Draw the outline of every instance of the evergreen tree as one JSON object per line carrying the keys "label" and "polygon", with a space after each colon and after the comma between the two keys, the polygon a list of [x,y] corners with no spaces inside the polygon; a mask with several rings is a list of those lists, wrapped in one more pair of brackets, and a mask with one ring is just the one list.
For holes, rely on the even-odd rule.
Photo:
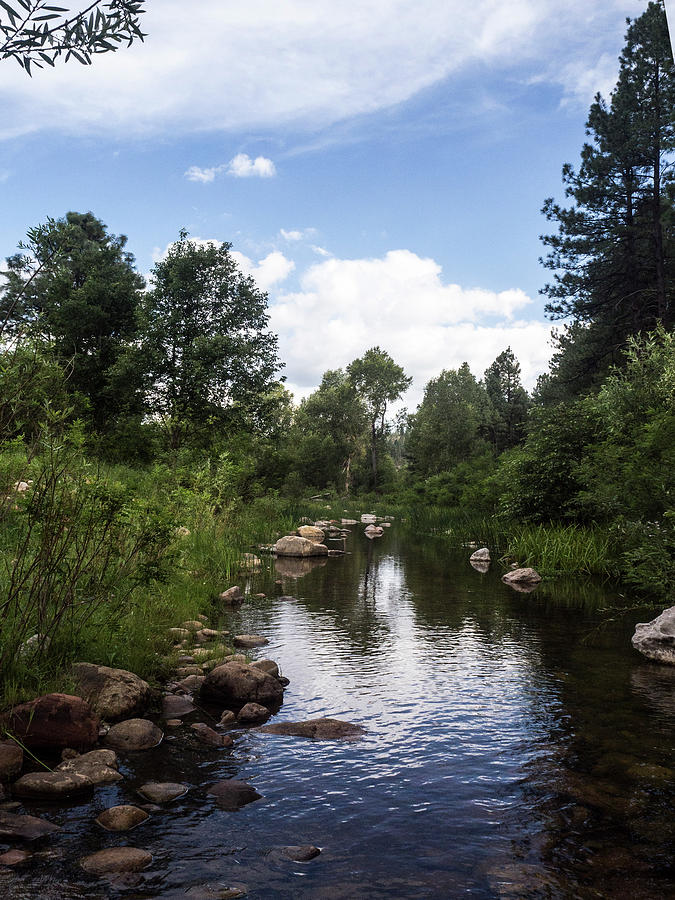
{"label": "evergreen tree", "polygon": [[524,438],[527,413],[530,403],[528,396],[520,381],[520,365],[509,346],[495,360],[485,372],[484,383],[488,404],[486,431],[496,452],[500,453],[515,446]]}

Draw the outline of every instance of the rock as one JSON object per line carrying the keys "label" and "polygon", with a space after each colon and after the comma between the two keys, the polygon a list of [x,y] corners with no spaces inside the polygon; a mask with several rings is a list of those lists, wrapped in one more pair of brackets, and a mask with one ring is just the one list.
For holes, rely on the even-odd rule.
{"label": "rock", "polygon": [[302,557],[323,556],[327,556],[328,549],[324,544],[315,542],[303,537],[290,535],[280,538],[274,545],[274,552],[279,556]]}
{"label": "rock", "polygon": [[507,573],[502,576],[502,582],[512,585],[523,584],[527,585],[541,583],[541,576],[532,568],[519,568]]}
{"label": "rock", "polygon": [[358,524],[358,520],[342,518],[340,522],[341,526],[353,526]]}
{"label": "rock", "polygon": [[148,782],[139,788],[138,793],[143,797],[153,803],[158,804],[167,803],[180,798],[186,795],[189,789],[187,785],[181,783],[161,782]]}
{"label": "rock", "polygon": [[254,702],[246,704],[240,711],[237,718],[240,723],[247,724],[254,724],[266,721],[270,717],[270,712],[266,707]]}
{"label": "rock", "polygon": [[243,648],[253,648],[269,644],[269,640],[265,637],[258,635],[245,634],[234,636],[233,643],[236,647]]}
{"label": "rock", "polygon": [[233,745],[233,739],[228,735],[223,735],[219,734],[210,727],[204,723],[193,723],[190,727],[200,741],[208,746],[219,747],[228,747]]}
{"label": "rock", "polygon": [[207,793],[215,798],[218,805],[222,808],[229,811],[235,811],[250,803],[263,798],[252,786],[234,779],[228,779],[223,781],[218,782],[210,787]]}
{"label": "rock", "polygon": [[475,551],[470,557],[470,562],[490,562],[490,552],[488,548],[482,548]]}
{"label": "rock", "polygon": [[92,790],[94,786],[93,781],[85,775],[72,772],[55,771],[51,772],[46,771],[29,773],[23,776],[14,784],[13,789],[14,794],[19,797],[33,799],[59,799],[83,792]]}
{"label": "rock", "polygon": [[296,530],[299,536],[318,544],[323,544],[326,536],[322,529],[313,525],[302,525]]}
{"label": "rock", "polygon": [[11,849],[0,855],[0,865],[10,866],[14,866],[26,861],[31,858],[32,854],[26,851]]}
{"label": "rock", "polygon": [[244,601],[244,596],[238,586],[234,586],[223,592],[219,595],[219,599],[226,604],[234,605]]}
{"label": "rock", "polygon": [[232,724],[236,721],[236,714],[232,711],[228,710],[224,710],[221,715],[219,725],[224,726]]}
{"label": "rock", "polygon": [[177,675],[182,678],[192,675],[196,675],[201,676],[202,672],[201,668],[197,665],[189,665],[180,667],[176,671]]}
{"label": "rock", "polygon": [[365,532],[366,537],[371,539],[383,536],[384,532],[382,528],[378,526],[371,524],[366,527]]}
{"label": "rock", "polygon": [[244,663],[228,662],[210,671],[201,687],[201,696],[221,702],[228,707],[240,708],[249,702],[257,702],[269,707],[277,706],[283,701],[283,688],[277,679],[258,669]]}
{"label": "rock", "polygon": [[255,593],[255,598],[260,599],[266,599],[266,594],[264,593],[257,593],[256,595]]}
{"label": "rock", "polygon": [[[246,896],[247,892],[246,888],[230,887],[224,887],[221,885],[215,885],[206,884],[190,887],[185,894],[181,894],[176,900],[182,900],[186,897],[196,900],[237,900]],[[175,896],[171,895],[172,899]]]}
{"label": "rock", "polygon": [[27,815],[20,815],[5,811],[0,811],[0,839],[14,839],[32,841],[57,832],[61,831],[60,827],[44,819]]}
{"label": "rock", "polygon": [[202,628],[200,631],[196,632],[195,637],[199,642],[204,643],[214,639],[220,635],[219,631],[209,628]]}
{"label": "rock", "polygon": [[345,555],[345,551],[344,550],[334,549],[329,549],[328,554],[327,554],[329,558],[340,557],[344,556]]}
{"label": "rock", "polygon": [[472,568],[481,574],[485,574],[489,571],[490,565],[489,561],[474,560],[470,559],[469,562]]}
{"label": "rock", "polygon": [[261,560],[258,557],[251,553],[245,553],[241,555],[239,567],[242,574],[250,574],[261,571],[262,566]]}
{"label": "rock", "polygon": [[169,634],[174,638],[175,642],[179,642],[185,639],[189,638],[192,632],[186,628],[178,627],[169,628]]}
{"label": "rock", "polygon": [[263,659],[251,663],[252,667],[260,670],[276,678],[279,678],[280,672],[277,663],[269,659]]}
{"label": "rock", "polygon": [[118,832],[124,832],[134,828],[149,818],[148,813],[138,807],[131,805],[120,805],[105,810],[94,820],[107,831]]}
{"label": "rock", "polygon": [[302,845],[300,846],[289,846],[281,848],[282,853],[293,861],[300,862],[307,862],[317,857],[321,853],[320,849],[312,845]]}
{"label": "rock", "polygon": [[191,532],[186,526],[178,526],[175,530],[175,535],[182,538],[190,536]]}
{"label": "rock", "polygon": [[110,784],[123,780],[123,776],[117,771],[117,759],[115,751],[103,749],[93,751],[71,759],[66,760],[57,766],[56,771],[83,775],[91,780],[93,785]]}
{"label": "rock", "polygon": [[98,715],[107,720],[114,721],[134,716],[146,708],[151,698],[151,690],[147,682],[129,671],[85,663],[76,663],[73,667],[78,693]]}
{"label": "rock", "polygon": [[129,752],[147,750],[156,746],[162,741],[163,733],[158,727],[148,720],[142,719],[131,719],[112,726],[103,741],[106,746],[116,750]]}
{"label": "rock", "polygon": [[261,730],[268,733],[282,735],[298,736],[322,740],[349,739],[357,738],[365,734],[365,729],[361,726],[340,720],[328,718],[320,718],[301,722],[283,722],[264,726]]}
{"label": "rock", "polygon": [[57,693],[52,693],[15,707],[2,721],[3,727],[29,749],[41,749],[54,750],[66,747],[74,747],[78,749],[88,749],[98,742],[99,718],[81,697]]}
{"label": "rock", "polygon": [[184,678],[176,684],[177,686],[183,690],[191,692],[198,691],[200,688],[204,680],[204,676],[200,675],[191,675]]}
{"label": "rock", "polygon": [[632,641],[633,647],[649,659],[666,664],[675,665],[675,606],[667,609],[649,623],[638,623],[635,628],[635,632]]}
{"label": "rock", "polygon": [[184,723],[179,719],[169,719],[165,721],[166,727],[171,728],[175,728],[180,726]]}
{"label": "rock", "polygon": [[[162,699],[162,715],[164,719],[172,719],[179,718],[194,711],[195,707],[192,701],[189,697],[185,696],[167,695]],[[197,676],[191,676],[196,678]]]}
{"label": "rock", "polygon": [[21,771],[23,764],[23,750],[13,740],[0,742],[0,781],[8,781],[16,777]]}
{"label": "rock", "polygon": [[103,875],[115,873],[138,872],[147,868],[152,862],[152,855],[145,850],[129,847],[117,847],[99,851],[87,856],[80,860],[80,865],[86,872],[96,875]]}
{"label": "rock", "polygon": [[276,573],[284,577],[299,578],[308,574],[317,568],[325,566],[327,563],[328,554],[323,557],[276,557],[274,564]]}
{"label": "rock", "polygon": [[371,524],[375,524],[377,521],[377,517],[373,514],[362,514],[360,518],[361,523],[366,525]]}
{"label": "rock", "polygon": [[179,665],[186,665],[194,663],[194,657],[188,654],[179,656],[177,661]]}
{"label": "rock", "polygon": [[202,629],[203,625],[202,621],[196,620],[189,620],[182,623],[181,628],[187,630],[189,633],[198,631]]}

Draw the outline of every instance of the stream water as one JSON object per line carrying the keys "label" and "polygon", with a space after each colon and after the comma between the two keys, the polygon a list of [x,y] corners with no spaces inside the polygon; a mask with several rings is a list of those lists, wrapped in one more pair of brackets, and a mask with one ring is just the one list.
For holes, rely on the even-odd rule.
{"label": "stream water", "polygon": [[[64,831],[37,847],[32,861],[13,871],[0,869],[0,888],[7,898],[219,897],[225,888],[244,890],[248,898],[599,898],[675,898],[675,758],[675,668],[646,663],[629,645],[638,613],[609,615],[604,609],[622,602],[614,590],[572,579],[542,584],[532,593],[519,593],[500,582],[500,567],[481,575],[467,564],[468,551],[452,551],[442,539],[415,539],[392,526],[379,541],[368,542],[359,525],[347,542],[348,556],[311,563],[280,561],[248,586],[270,597],[247,602],[223,624],[233,631],[266,634],[271,645],[251,654],[276,660],[290,681],[278,721],[331,716],[365,725],[367,737],[355,742],[322,742],[235,729],[233,750],[214,750],[195,744],[185,728],[169,732],[158,750],[122,758],[123,783],[97,790],[92,800],[65,808],[29,803],[22,810],[64,825]],[[100,832],[92,819],[107,806],[138,801],[134,790],[147,779],[189,783],[191,792],[124,836]],[[124,843],[151,851],[154,865],[140,875],[114,884],[83,874],[77,861],[88,852]],[[252,783],[265,798],[234,813],[219,809],[206,794],[207,785],[230,776]],[[285,858],[279,847],[315,843],[323,852],[304,865]]]}

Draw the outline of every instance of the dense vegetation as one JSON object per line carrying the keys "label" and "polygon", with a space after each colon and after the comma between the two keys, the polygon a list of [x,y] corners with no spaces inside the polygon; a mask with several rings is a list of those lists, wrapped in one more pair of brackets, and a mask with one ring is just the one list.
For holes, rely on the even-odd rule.
{"label": "dense vegetation", "polygon": [[195,242],[183,231],[144,285],[123,236],[111,235],[95,214],[71,212],[31,229],[19,253],[8,258],[0,300],[0,532],[0,668],[6,698],[31,689],[76,656],[152,672],[167,626],[197,613],[238,574],[243,555],[297,522],[303,499],[317,493],[341,510],[349,498],[399,511],[415,529],[448,533],[461,540],[480,540],[546,572],[583,572],[618,576],[632,588],[665,599],[675,584],[675,335],[673,331],[675,79],[663,7],[653,2],[629,27],[616,88],[608,102],[598,95],[591,108],[580,166],[562,168],[568,207],[547,199],[543,212],[557,230],[542,238],[552,281],[543,289],[551,316],[564,318],[551,367],[530,397],[521,384],[519,362],[507,347],[479,378],[465,364],[433,377],[417,410],[388,423],[387,412],[411,381],[384,349],[373,347],[345,368],[326,372],[318,389],[296,407],[283,385],[276,338],[268,329],[267,298],[237,267],[228,244]]}

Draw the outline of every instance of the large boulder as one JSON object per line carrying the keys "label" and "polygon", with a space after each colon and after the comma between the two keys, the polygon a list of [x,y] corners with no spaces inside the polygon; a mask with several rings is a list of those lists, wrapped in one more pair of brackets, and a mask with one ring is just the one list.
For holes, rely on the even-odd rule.
{"label": "large boulder", "polygon": [[381,527],[374,524],[369,524],[366,528],[364,533],[368,538],[372,539],[383,536],[384,532]]}
{"label": "large boulder", "polygon": [[116,783],[124,778],[117,770],[118,764],[116,754],[113,750],[105,749],[100,749],[66,760],[56,767],[56,771],[84,775],[95,785]]}
{"label": "large boulder", "polygon": [[505,583],[512,585],[533,585],[539,583],[542,579],[538,572],[532,568],[518,568],[503,575],[501,580]]}
{"label": "large boulder", "polygon": [[216,701],[227,707],[240,708],[250,702],[256,702],[271,708],[278,706],[283,701],[283,687],[277,678],[253,666],[237,662],[228,662],[210,671],[201,688],[201,694],[204,698]]}
{"label": "large boulder", "polygon": [[315,542],[307,538],[294,535],[289,535],[281,538],[274,544],[273,551],[279,556],[302,557],[321,556],[327,556],[328,549],[324,544]]}
{"label": "large boulder", "polygon": [[103,718],[112,721],[131,717],[143,711],[151,700],[151,689],[147,682],[129,671],[83,662],[74,664],[73,668],[79,696],[86,700],[95,712]]}
{"label": "large boulder", "polygon": [[19,797],[31,799],[59,800],[74,795],[89,791],[94,787],[93,781],[85,775],[69,772],[53,771],[32,772],[22,776],[13,786],[13,793]]}
{"label": "large boulder", "polygon": [[305,538],[315,543],[322,544],[326,538],[323,529],[313,525],[302,525],[297,530],[298,535],[303,538]]}
{"label": "large boulder", "polygon": [[360,737],[365,734],[365,730],[362,726],[340,720],[329,718],[320,718],[301,722],[282,722],[264,726],[261,730],[268,733],[274,734],[305,737],[320,740],[352,739]]}
{"label": "large boulder", "polygon": [[163,740],[163,732],[149,720],[139,719],[131,719],[114,725],[109,731],[104,740],[105,745],[113,750],[127,752],[142,751],[151,749],[158,745]]}
{"label": "large boulder", "polygon": [[20,773],[23,765],[23,749],[13,741],[0,741],[0,781],[7,781],[12,779]]}
{"label": "large boulder", "polygon": [[675,606],[668,608],[651,622],[637,624],[632,641],[633,647],[649,659],[663,663],[675,665]]}
{"label": "large boulder", "polygon": [[52,693],[15,707],[2,721],[3,728],[30,750],[55,750],[69,747],[77,749],[88,749],[94,746],[98,739],[99,719],[87,702],[80,697],[57,693]]}

